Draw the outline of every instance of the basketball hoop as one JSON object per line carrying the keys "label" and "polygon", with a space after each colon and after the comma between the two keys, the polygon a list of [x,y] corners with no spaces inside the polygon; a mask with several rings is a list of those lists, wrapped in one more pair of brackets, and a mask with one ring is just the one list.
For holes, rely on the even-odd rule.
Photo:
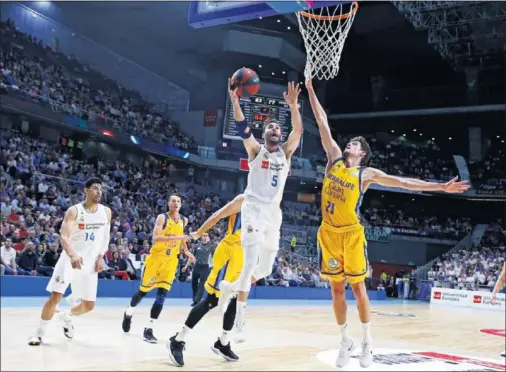
{"label": "basketball hoop", "polygon": [[312,9],[305,11],[300,11],[296,13],[301,34],[303,38],[307,54],[306,65],[304,73],[306,78],[310,77],[329,80],[337,76],[339,69],[339,63],[344,44],[358,9],[358,2],[342,4],[332,7],[325,7],[318,9]]}

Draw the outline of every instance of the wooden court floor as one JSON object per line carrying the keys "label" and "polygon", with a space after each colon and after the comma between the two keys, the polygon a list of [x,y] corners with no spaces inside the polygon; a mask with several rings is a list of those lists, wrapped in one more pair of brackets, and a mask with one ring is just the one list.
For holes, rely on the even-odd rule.
{"label": "wooden court floor", "polygon": [[[94,312],[75,320],[76,335],[72,341],[64,337],[58,319],[49,325],[46,345],[31,348],[26,341],[38,324],[40,307],[1,306],[1,370],[58,370],[163,371],[181,369],[171,365],[165,345],[168,338],[180,329],[190,309],[183,300],[168,300],[155,329],[159,342],[154,345],[142,342],[142,330],[149,317],[149,301],[136,311],[130,335],[121,331],[122,314],[127,300],[117,298],[117,303],[101,305],[100,299]],[[505,360],[498,355],[504,350],[505,338],[480,332],[480,329],[504,329],[505,315],[501,311],[463,309],[398,301],[373,303],[372,328],[376,358],[372,370],[503,370]],[[339,342],[339,335],[329,302],[280,302],[257,301],[247,308],[246,323],[247,341],[242,344],[233,344],[233,350],[241,357],[238,363],[228,363],[212,353],[210,347],[221,332],[221,317],[216,311],[209,313],[188,337],[185,354],[185,369],[192,371],[279,370],[309,370],[322,371],[337,370],[333,365]],[[361,328],[355,307],[352,303],[347,310],[350,335],[360,344]],[[360,370],[357,359],[353,358],[346,370]]]}

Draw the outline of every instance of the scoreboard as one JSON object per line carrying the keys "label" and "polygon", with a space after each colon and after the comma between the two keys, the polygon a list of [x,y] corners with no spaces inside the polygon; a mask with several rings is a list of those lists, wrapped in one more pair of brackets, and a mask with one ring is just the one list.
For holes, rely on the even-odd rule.
{"label": "scoreboard", "polygon": [[[260,142],[262,142],[262,129],[264,121],[270,118],[276,119],[280,124],[283,140],[285,141],[291,130],[291,114],[289,106],[282,98],[261,95],[246,97],[239,97],[239,103],[244,115],[250,126],[254,137]],[[223,138],[240,140],[242,139],[238,134],[233,113],[233,107],[227,93],[227,102],[225,116],[224,114]],[[302,114],[302,102],[298,101],[299,105]]]}

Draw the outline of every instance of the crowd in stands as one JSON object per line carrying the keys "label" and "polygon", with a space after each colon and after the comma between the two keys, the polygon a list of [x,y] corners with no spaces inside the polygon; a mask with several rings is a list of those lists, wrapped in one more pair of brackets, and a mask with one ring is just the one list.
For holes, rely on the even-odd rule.
{"label": "crowd in stands", "polygon": [[328,280],[321,278],[316,262],[307,262],[298,258],[298,256],[285,251],[280,251],[273,268],[273,273],[265,279],[265,284],[273,286],[294,287],[307,287],[328,288],[329,284]]}
{"label": "crowd in stands", "polygon": [[505,156],[504,144],[498,141],[494,141],[482,161],[471,163],[469,168],[471,172],[472,181],[483,185],[496,186],[500,186],[504,189],[506,189]]}
{"label": "crowd in stands", "polygon": [[428,279],[434,286],[470,290],[492,290],[500,274],[506,255],[506,232],[502,221],[497,221],[499,223],[491,225],[486,232],[478,245],[473,246],[471,250],[460,248],[455,251],[444,254],[433,262],[432,266],[428,273]]}
{"label": "crowd in stands", "polygon": [[421,215],[411,216],[406,215],[401,209],[388,207],[380,209],[374,208],[370,208],[364,209],[362,214],[365,225],[380,226],[390,228],[394,227],[415,229],[418,234],[438,238],[446,238],[458,240],[462,238],[472,231],[472,225],[469,218],[462,217],[453,219],[449,218],[439,219],[433,216],[425,216]]}
{"label": "crowd in stands", "polygon": [[45,44],[37,38],[18,31],[11,19],[0,23],[0,84],[18,93],[23,92],[27,94],[31,101],[50,106],[54,110],[63,112],[68,115],[86,120],[92,120],[139,137],[145,137],[163,144],[187,150],[196,149],[195,140],[179,130],[178,124],[155,109],[154,105],[143,100],[137,92],[130,91],[96,71],[61,53],[55,48]]}

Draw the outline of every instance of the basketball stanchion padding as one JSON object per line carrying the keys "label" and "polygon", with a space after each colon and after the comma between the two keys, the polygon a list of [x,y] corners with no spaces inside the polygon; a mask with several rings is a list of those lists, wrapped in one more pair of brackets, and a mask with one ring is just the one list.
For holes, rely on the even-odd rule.
{"label": "basketball stanchion padding", "polygon": [[344,44],[358,9],[358,2],[340,4],[335,6],[296,12],[300,31],[303,38],[306,50],[306,65],[304,73],[307,79],[309,77],[328,80],[337,76],[339,69],[339,64]]}

